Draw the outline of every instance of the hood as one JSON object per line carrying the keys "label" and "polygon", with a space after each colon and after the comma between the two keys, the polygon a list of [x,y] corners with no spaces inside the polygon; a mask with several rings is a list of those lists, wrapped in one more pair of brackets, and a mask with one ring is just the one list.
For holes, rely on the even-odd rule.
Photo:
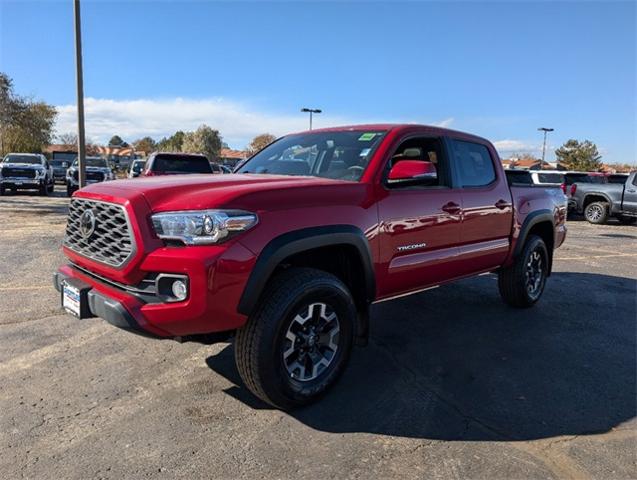
{"label": "hood", "polygon": [[[306,205],[339,203],[345,200],[343,196],[355,195],[359,201],[367,187],[362,183],[313,177],[249,174],[232,174],[222,175],[200,174],[187,174],[119,180],[92,185],[81,190],[91,194],[104,195],[119,198],[130,198],[137,195],[143,196],[150,206],[153,212],[214,208],[233,208],[253,211],[295,207]],[[352,198],[345,201],[356,201]]]}

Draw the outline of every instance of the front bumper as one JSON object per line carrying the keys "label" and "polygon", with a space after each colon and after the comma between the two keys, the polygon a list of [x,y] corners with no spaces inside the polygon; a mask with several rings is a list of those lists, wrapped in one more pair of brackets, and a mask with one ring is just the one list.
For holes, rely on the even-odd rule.
{"label": "front bumper", "polygon": [[[87,292],[89,315],[102,318],[114,326],[142,335],[149,336],[149,332],[145,331],[137,322],[135,318],[129,313],[121,302],[112,298],[96,289],[92,288]],[[60,271],[53,274],[53,284],[57,291],[62,294],[64,282],[73,278],[72,276]],[[90,285],[82,282],[85,286],[90,287]]]}
{"label": "front bumper", "polygon": [[26,178],[2,178],[0,181],[0,185],[6,188],[18,188],[31,189],[37,189],[44,185],[44,179]]}
{"label": "front bumper", "polygon": [[144,258],[139,267],[140,272],[157,274],[164,273],[184,275],[188,277],[189,290],[187,299],[183,301],[164,302],[157,296],[142,294],[132,286],[119,283],[84,267],[72,264],[62,266],[53,276],[54,286],[61,293],[64,280],[80,282],[88,288],[88,307],[90,315],[102,318],[116,327],[153,337],[169,338],[228,331],[238,328],[244,324],[247,318],[236,311],[251,269],[256,259],[254,254],[238,242],[230,246],[167,248],[161,248],[150,253]]}

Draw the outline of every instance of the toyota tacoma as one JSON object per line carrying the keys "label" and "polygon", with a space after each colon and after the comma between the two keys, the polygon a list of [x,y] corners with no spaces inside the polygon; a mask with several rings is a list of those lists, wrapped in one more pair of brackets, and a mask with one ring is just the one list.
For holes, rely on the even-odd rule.
{"label": "toyota tacoma", "polygon": [[554,249],[561,245],[566,235],[566,199],[560,189],[509,185],[494,146],[482,137],[445,129],[414,125],[369,125],[318,130],[284,136],[245,161],[230,175],[171,175],[93,184],[73,194],[63,247],[69,262],[53,275],[63,308],[79,318],[100,317],[120,328],[158,338],[201,341],[217,334],[235,333],[234,350],[239,373],[248,389],[267,403],[286,410],[313,401],[333,385],[346,366],[353,345],[367,344],[370,304],[412,294],[451,281],[488,272],[497,272],[499,291],[504,301],[513,307],[528,308],[540,299],[551,271]]}

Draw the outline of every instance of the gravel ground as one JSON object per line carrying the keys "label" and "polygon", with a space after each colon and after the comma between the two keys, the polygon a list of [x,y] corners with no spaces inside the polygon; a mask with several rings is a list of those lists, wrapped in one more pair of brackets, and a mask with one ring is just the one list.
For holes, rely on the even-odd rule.
{"label": "gravel ground", "polygon": [[60,313],[58,297],[51,284],[51,272],[64,261],[60,251],[67,201],[60,191],[50,198],[21,195],[0,198],[0,366],[0,470],[2,478],[424,478],[573,478],[628,479],[637,477],[636,364],[637,227],[570,222],[567,242],[557,253],[554,272],[541,303],[527,312],[509,309],[499,299],[493,274],[373,306],[370,346],[357,349],[342,380],[322,402],[290,414],[274,410],[254,399],[242,385],[235,370],[231,343],[208,346],[145,339],[113,328],[100,319],[79,321]]}

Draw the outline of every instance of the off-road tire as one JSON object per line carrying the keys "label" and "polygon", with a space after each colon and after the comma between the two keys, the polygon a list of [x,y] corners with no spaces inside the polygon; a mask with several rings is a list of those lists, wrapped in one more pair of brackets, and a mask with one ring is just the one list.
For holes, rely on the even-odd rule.
{"label": "off-road tire", "polygon": [[[345,368],[351,352],[356,322],[356,309],[353,298],[345,285],[334,275],[318,270],[307,268],[292,268],[275,276],[262,294],[260,301],[244,326],[237,331],[234,347],[236,364],[240,375],[248,389],[261,400],[279,409],[287,410],[314,402],[333,385]],[[300,310],[317,302],[325,303],[336,313],[339,326],[338,347],[329,365],[313,380],[298,381],[289,373],[285,364],[283,349],[287,332]]]}
{"label": "off-road tire", "polygon": [[[547,248],[543,240],[538,236],[534,235],[530,235],[527,239],[522,251],[511,266],[500,269],[498,276],[498,285],[500,294],[505,303],[517,308],[528,308],[534,305],[540,298],[544,289],[549,270],[549,257]],[[538,289],[531,292],[528,284],[527,269],[534,253],[537,253],[541,259],[542,275]]]}
{"label": "off-road tire", "polygon": [[608,203],[604,202],[593,202],[588,204],[584,210],[584,216],[587,221],[592,224],[603,224],[607,221],[609,216],[609,212]]}

